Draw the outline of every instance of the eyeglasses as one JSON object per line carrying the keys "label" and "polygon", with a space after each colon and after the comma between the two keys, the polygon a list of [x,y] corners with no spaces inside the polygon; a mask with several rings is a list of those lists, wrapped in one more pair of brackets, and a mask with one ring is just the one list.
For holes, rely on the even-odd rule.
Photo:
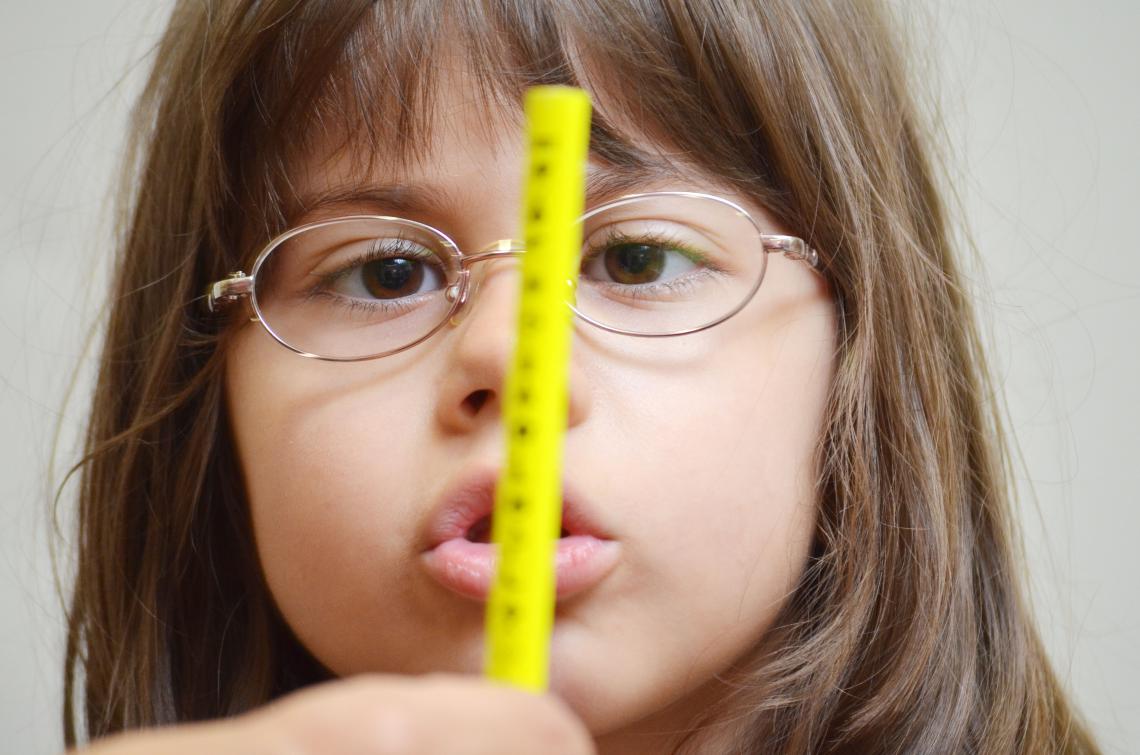
{"label": "eyeglasses", "polygon": [[[359,361],[392,355],[418,345],[455,319],[475,294],[477,284],[470,274],[474,263],[521,255],[525,248],[515,240],[504,239],[477,253],[464,253],[446,233],[423,223],[392,216],[354,215],[305,224],[277,236],[260,251],[248,276],[239,270],[207,287],[206,302],[211,313],[248,296],[256,319],[276,341],[301,356],[332,361]],[[608,332],[639,337],[679,336],[708,329],[734,316],[753,298],[764,277],[769,253],[778,252],[820,271],[819,254],[795,236],[765,234],[752,216],[735,202],[709,194],[671,191],[627,195],[587,211],[580,219],[583,242],[579,278],[571,308],[578,319]]]}

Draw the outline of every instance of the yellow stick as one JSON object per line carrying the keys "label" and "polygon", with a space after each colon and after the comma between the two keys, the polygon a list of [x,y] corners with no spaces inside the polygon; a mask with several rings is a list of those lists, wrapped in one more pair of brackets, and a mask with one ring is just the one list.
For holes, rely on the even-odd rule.
{"label": "yellow stick", "polygon": [[555,608],[555,552],[561,524],[561,484],[562,450],[567,418],[567,376],[573,315],[567,304],[574,297],[581,244],[581,229],[577,221],[584,209],[584,187],[591,105],[585,91],[567,86],[537,86],[527,90],[524,107],[527,123],[528,152],[523,211],[526,252],[523,256],[516,350],[506,380],[503,407],[507,454],[506,473],[497,486],[491,532],[500,556],[486,611],[486,676],[537,692],[547,689],[549,670],[549,646]]}

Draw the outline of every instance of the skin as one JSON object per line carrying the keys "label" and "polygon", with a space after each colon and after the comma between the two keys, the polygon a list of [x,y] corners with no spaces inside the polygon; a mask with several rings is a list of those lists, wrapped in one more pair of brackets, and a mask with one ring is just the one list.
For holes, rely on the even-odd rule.
{"label": "skin", "polygon": [[[827,283],[804,264],[772,254],[762,288],[744,310],[711,330],[678,338],[641,339],[609,334],[578,322],[573,338],[564,468],[603,528],[621,545],[619,562],[600,584],[559,604],[551,647],[551,690],[584,722],[601,753],[661,752],[665,741],[725,691],[716,677],[762,640],[805,566],[815,523],[814,455],[833,369],[836,324]],[[272,340],[262,327],[249,323],[235,336],[227,363],[226,394],[253,518],[258,555],[273,597],[300,641],[335,674],[481,674],[484,606],[450,592],[428,576],[419,561],[428,516],[440,493],[465,471],[503,462],[501,394],[512,345],[518,262],[476,265],[482,286],[461,321],[405,353],[366,362],[338,363],[300,358]],[[519,238],[519,183],[524,161],[523,135],[517,124],[484,130],[484,111],[462,100],[462,82],[445,89],[429,156],[399,181],[448,191],[456,201],[421,219],[449,233],[466,250],[477,250],[503,237]],[[361,177],[351,155],[316,155],[297,172],[302,195],[393,176],[389,170]],[[710,176],[689,176],[638,190],[707,190],[743,204],[770,233],[788,233],[761,207],[717,186]],[[325,215],[385,211],[365,205],[326,211]]]}
{"label": "skin", "polygon": [[[586,755],[596,751],[585,727],[556,696],[532,694],[505,686],[491,686],[473,677],[439,674],[412,677],[361,675],[300,690],[250,713],[227,719],[131,732],[105,738],[83,751],[89,755],[276,755],[320,755],[328,753],[383,755],[528,755],[539,752],[551,755]],[[438,726],[445,715],[451,726]]]}

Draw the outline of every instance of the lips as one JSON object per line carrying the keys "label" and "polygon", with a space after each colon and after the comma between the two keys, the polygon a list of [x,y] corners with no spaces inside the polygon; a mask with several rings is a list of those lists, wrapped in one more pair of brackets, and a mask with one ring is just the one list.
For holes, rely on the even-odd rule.
{"label": "lips", "polygon": [[[499,474],[495,469],[484,469],[462,477],[439,497],[429,520],[427,535],[428,548],[422,555],[422,561],[429,574],[449,590],[470,599],[486,601],[494,575],[498,546],[488,542],[495,489]],[[583,499],[564,481],[562,508],[562,533],[555,551],[556,596],[560,600],[588,589],[602,580],[616,566],[621,544],[610,538],[591,516]]]}

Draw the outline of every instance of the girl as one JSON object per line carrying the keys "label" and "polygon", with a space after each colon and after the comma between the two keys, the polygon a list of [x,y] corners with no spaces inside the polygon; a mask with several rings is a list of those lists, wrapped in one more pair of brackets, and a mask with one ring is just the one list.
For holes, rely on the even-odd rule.
{"label": "girl", "polygon": [[[1027,609],[1007,490],[1005,449],[974,321],[950,247],[948,221],[887,11],[872,0],[394,3],[206,0],[176,6],[137,114],[135,156],[108,329],[80,477],[78,570],[70,610],[65,716],[66,742],[165,724],[182,725],[104,739],[95,750],[113,752],[1085,753],[1097,751],[1052,672]],[[486,541],[488,504],[502,467],[502,391],[517,285],[522,90],[538,82],[585,86],[595,105],[565,446],[564,516],[549,696],[532,696],[480,681],[483,612],[492,555]]]}

